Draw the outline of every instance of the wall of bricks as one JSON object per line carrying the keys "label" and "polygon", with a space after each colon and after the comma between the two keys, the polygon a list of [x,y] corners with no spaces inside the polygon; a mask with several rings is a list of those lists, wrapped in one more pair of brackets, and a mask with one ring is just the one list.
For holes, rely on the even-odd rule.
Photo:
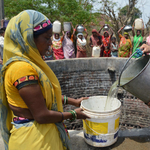
{"label": "wall of bricks", "polygon": [[[84,58],[80,59],[59,60],[55,61],[48,61],[47,63],[54,72],[56,75],[60,83],[62,91],[62,94],[67,96],[69,97],[78,98],[86,96],[86,97],[93,96],[103,95],[107,95],[110,88],[113,83],[117,80],[121,70],[127,60],[126,58]],[[124,91],[124,100],[121,102],[124,103],[124,104],[122,108],[122,113],[120,121],[123,125],[122,128],[131,128],[138,127],[136,128],[146,127],[150,126],[150,109],[141,101],[137,99],[132,95]],[[67,127],[70,129],[78,128],[82,127],[82,122],[81,120],[77,120],[76,122],[71,123],[67,123]],[[67,111],[76,107],[68,105],[64,107],[64,111]],[[133,59],[129,62],[131,63],[136,60]]]}

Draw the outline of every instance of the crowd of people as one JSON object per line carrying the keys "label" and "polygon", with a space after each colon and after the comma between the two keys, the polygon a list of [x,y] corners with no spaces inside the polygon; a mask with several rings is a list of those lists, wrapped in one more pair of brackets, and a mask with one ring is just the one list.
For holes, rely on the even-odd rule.
{"label": "crowd of people", "polygon": [[[52,41],[52,45],[49,49],[46,54],[43,58],[45,60],[63,59],[78,58],[87,57],[87,46],[88,42],[91,50],[92,50],[94,46],[99,47],[100,49],[100,53],[99,57],[127,57],[131,56],[131,54],[135,52],[137,48],[139,48],[142,44],[146,43],[150,45],[150,36],[147,37],[146,41],[143,41],[144,33],[144,24],[142,30],[135,30],[133,25],[132,31],[133,41],[131,41],[131,38],[129,33],[128,32],[124,32],[122,36],[121,31],[124,29],[125,25],[118,31],[118,37],[120,38],[120,42],[118,45],[116,38],[112,29],[108,24],[109,32],[108,30],[104,30],[105,25],[102,26],[98,32],[96,29],[92,29],[92,34],[89,39],[89,43],[87,40],[88,40],[88,34],[87,29],[83,26],[85,29],[85,35],[82,33],[76,33],[78,25],[74,28],[71,22],[72,30],[72,34],[70,31],[65,33],[62,30],[62,37],[60,37],[60,34],[56,33],[53,34]],[[103,34],[101,34],[101,33],[103,29]],[[135,56],[132,57],[135,58]]]}

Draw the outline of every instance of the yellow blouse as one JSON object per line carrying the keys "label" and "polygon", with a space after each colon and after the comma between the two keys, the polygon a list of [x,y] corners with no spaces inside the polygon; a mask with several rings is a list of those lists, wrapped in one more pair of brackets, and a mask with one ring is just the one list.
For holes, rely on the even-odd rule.
{"label": "yellow blouse", "polygon": [[[28,108],[27,106],[21,97],[19,93],[19,91],[15,86],[14,84],[16,80],[23,78],[21,77],[32,76],[38,77],[38,75],[36,71],[29,63],[22,61],[15,61],[17,62],[12,62],[8,67],[8,68],[5,73],[5,78],[4,83],[6,92],[6,96],[9,104],[10,104],[17,107],[24,108]],[[40,85],[42,93],[45,99],[45,95],[44,90],[42,86],[38,80],[38,84]],[[33,84],[32,82],[31,84]]]}

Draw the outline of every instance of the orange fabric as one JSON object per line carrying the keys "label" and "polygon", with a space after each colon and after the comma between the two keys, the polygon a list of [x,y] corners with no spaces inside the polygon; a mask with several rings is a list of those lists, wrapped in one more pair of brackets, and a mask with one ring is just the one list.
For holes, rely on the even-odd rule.
{"label": "orange fabric", "polygon": [[72,33],[71,38],[72,43],[74,40],[74,35]]}

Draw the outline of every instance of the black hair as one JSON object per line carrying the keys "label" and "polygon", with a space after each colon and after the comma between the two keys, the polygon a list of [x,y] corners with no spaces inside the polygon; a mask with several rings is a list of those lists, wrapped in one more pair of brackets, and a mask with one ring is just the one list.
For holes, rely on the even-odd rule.
{"label": "black hair", "polygon": [[116,40],[116,37],[112,37],[111,40]]}
{"label": "black hair", "polygon": [[3,34],[5,31],[1,29],[0,30],[0,34]]}
{"label": "black hair", "polygon": [[143,40],[142,45],[147,43],[145,42],[147,41],[144,41]]}

